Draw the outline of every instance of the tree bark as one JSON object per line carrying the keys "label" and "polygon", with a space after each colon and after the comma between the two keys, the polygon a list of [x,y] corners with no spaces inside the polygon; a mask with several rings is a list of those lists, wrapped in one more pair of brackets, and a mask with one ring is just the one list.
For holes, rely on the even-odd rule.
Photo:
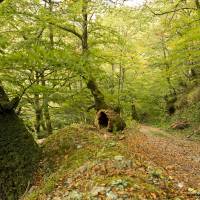
{"label": "tree bark", "polygon": [[4,90],[3,86],[0,85],[0,113],[11,112],[13,112],[16,107],[18,106],[20,99],[18,96],[14,98],[13,98],[10,102],[8,97]]}
{"label": "tree bark", "polygon": [[[40,97],[39,93],[36,92],[34,95],[34,101],[35,117],[35,131],[37,135],[38,136],[39,136],[41,131],[42,117],[42,108],[40,104]],[[39,85],[40,83],[40,78],[39,73],[37,70],[35,73],[36,84]]]}
{"label": "tree bark", "polygon": [[101,109],[107,109],[109,107],[106,103],[104,97],[104,96],[100,90],[99,89],[95,81],[93,80],[89,80],[87,83],[87,88],[90,89],[91,92],[94,98],[95,103],[94,105],[96,110],[99,111]]}
{"label": "tree bark", "polygon": [[[89,48],[88,43],[88,0],[83,0],[82,11],[82,48],[82,53],[84,57],[84,63],[83,67],[85,67],[89,64],[88,61],[88,53]],[[101,109],[105,109],[108,107],[106,103],[105,104],[104,96],[98,87],[96,82],[94,78],[93,78],[91,74],[88,81],[87,79],[87,87],[91,92],[94,98],[95,104],[94,103],[95,108],[97,111]]]}
{"label": "tree bark", "polygon": [[[105,99],[103,94],[100,90],[97,84],[95,78],[91,75],[93,74],[89,74],[89,78],[86,80],[87,86],[87,87],[91,92],[94,98],[94,102],[95,102],[93,106],[97,112],[96,117],[97,126],[100,128],[103,127],[100,125],[103,119],[103,124],[105,121],[104,127],[109,131],[117,131],[122,130],[124,129],[126,125],[123,119],[121,118],[119,113],[117,112],[110,106],[105,102]],[[89,66],[88,56],[89,56],[88,34],[88,0],[83,0],[82,9],[82,53],[84,60],[83,68]],[[104,117],[100,116],[103,115]]]}
{"label": "tree bark", "polygon": [[[44,114],[46,129],[48,135],[52,134],[53,132],[51,120],[51,118],[49,110],[49,106],[48,102],[49,102],[48,98],[48,94],[45,92],[43,92],[43,106]],[[45,87],[46,87],[46,82],[44,78],[44,74],[42,74],[41,78],[42,82],[42,86]]]}
{"label": "tree bark", "polygon": [[[0,86],[0,103],[1,107],[0,118],[0,176],[0,196],[1,200],[7,200],[9,199],[16,200],[24,193],[26,189],[28,184],[32,180],[33,174],[38,162],[39,154],[39,149],[33,138],[29,133],[26,128],[23,122],[17,115],[15,112],[15,107],[13,101],[9,101],[8,95],[6,93],[3,87],[4,86]],[[13,106],[7,106],[11,104]]]}
{"label": "tree bark", "polygon": [[40,127],[41,129],[42,113],[42,109],[40,105],[39,96],[39,94],[35,94],[34,97],[34,101],[35,117],[35,131],[37,135],[39,135],[41,130]]}
{"label": "tree bark", "polygon": [[135,102],[132,102],[131,107],[131,115],[133,120],[138,120],[138,116],[135,104],[133,103]]}

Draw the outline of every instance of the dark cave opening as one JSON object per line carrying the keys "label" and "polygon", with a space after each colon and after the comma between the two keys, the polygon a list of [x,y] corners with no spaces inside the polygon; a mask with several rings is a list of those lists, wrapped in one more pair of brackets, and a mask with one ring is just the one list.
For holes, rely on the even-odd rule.
{"label": "dark cave opening", "polygon": [[104,112],[101,112],[98,119],[99,126],[102,128],[104,128],[108,126],[108,122],[109,120],[107,116]]}

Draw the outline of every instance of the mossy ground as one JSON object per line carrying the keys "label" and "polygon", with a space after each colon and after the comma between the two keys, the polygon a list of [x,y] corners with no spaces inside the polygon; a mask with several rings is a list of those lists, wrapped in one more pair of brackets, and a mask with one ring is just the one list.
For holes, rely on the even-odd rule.
{"label": "mossy ground", "polygon": [[[186,199],[185,194],[181,193],[174,184],[174,183],[162,170],[148,165],[141,159],[136,156],[128,149],[128,145],[124,144],[124,139],[127,133],[113,135],[104,131],[97,131],[94,127],[85,125],[73,125],[58,132],[48,138],[44,144],[42,144],[43,154],[42,162],[35,179],[35,184],[31,191],[23,198],[26,200],[68,199],[64,196],[75,190],[82,194],[82,199],[96,199],[91,197],[92,188],[97,186],[100,187],[111,188],[112,192],[116,193],[118,197],[123,199],[122,196],[126,195],[126,199],[144,200],[145,199],[156,199],[160,200],[171,199]],[[127,162],[131,161],[132,165],[123,166],[121,167],[116,159],[121,156]],[[127,185],[122,189],[112,186],[113,181],[124,181]],[[107,199],[106,194],[104,193],[99,193],[97,199]],[[131,129],[131,134],[135,134],[138,130]]]}

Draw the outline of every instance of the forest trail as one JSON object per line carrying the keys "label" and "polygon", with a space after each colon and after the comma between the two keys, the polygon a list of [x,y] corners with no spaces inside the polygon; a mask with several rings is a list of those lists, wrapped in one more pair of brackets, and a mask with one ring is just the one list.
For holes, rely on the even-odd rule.
{"label": "forest trail", "polygon": [[51,135],[42,145],[44,158],[41,162],[41,166],[36,177],[34,186],[23,200],[63,200],[76,199],[80,200],[91,199],[106,199],[119,200],[117,199],[131,200],[135,199],[140,200],[196,200],[200,195],[199,187],[200,173],[199,143],[174,136],[160,129],[142,125],[139,127],[129,128],[123,131],[123,133],[117,134],[110,133],[103,129],[98,131],[93,125],[74,124],[74,125],[61,130],[56,134]]}
{"label": "forest trail", "polygon": [[199,188],[200,186],[200,143],[196,141],[191,141],[182,137],[178,137],[168,133],[163,130],[145,125],[141,125],[139,129],[140,133],[136,135],[129,135],[126,141],[128,145],[128,149],[134,154],[139,157],[141,157],[145,160],[158,167],[162,167],[169,176],[178,181],[177,183],[179,187],[185,189],[189,187]]}

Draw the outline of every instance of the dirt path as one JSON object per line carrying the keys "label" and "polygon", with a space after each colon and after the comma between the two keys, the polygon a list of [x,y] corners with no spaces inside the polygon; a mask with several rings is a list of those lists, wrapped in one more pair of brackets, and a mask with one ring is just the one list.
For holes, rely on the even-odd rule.
{"label": "dirt path", "polygon": [[129,151],[138,156],[143,158],[149,162],[159,167],[164,168],[168,175],[178,181],[178,186],[184,189],[189,187],[200,188],[200,142],[191,141],[173,136],[160,129],[142,125],[140,128],[140,133],[134,135],[130,133],[126,140],[128,147]]}

